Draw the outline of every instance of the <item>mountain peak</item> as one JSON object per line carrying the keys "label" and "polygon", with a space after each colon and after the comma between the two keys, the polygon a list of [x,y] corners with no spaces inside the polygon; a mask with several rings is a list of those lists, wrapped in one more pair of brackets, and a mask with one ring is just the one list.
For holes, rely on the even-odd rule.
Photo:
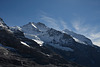
{"label": "mountain peak", "polygon": [[0,17],[0,21],[3,21],[2,17],[1,19]]}
{"label": "mountain peak", "polygon": [[36,27],[41,31],[47,31],[49,28],[44,24],[40,22],[36,23],[35,22]]}
{"label": "mountain peak", "polygon": [[2,18],[0,18],[0,25],[3,24],[5,24]]}
{"label": "mountain peak", "polygon": [[0,18],[0,29],[4,28],[8,28],[8,27],[4,22],[2,18]]}
{"label": "mountain peak", "polygon": [[43,26],[47,27],[46,26],[46,25],[40,22],[39,22],[35,24]]}
{"label": "mountain peak", "polygon": [[23,26],[30,26],[40,31],[47,31],[49,28],[44,24],[40,22],[34,23],[36,22],[30,22],[27,24]]}
{"label": "mountain peak", "polygon": [[42,29],[40,27],[44,28],[48,27],[46,25],[40,22],[34,23],[36,22],[30,22],[26,25],[30,25],[34,27],[35,28]]}
{"label": "mountain peak", "polygon": [[36,27],[34,22],[29,22],[29,23],[32,27],[36,28],[38,27]]}

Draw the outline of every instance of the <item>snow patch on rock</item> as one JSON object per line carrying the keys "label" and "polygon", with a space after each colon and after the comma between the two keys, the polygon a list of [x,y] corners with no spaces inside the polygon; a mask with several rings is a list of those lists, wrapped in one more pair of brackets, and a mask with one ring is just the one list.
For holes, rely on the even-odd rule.
{"label": "snow patch on rock", "polygon": [[32,39],[33,40],[41,46],[43,46],[43,44],[44,42],[40,40]]}
{"label": "snow patch on rock", "polygon": [[24,46],[31,47],[29,45],[22,41],[21,40],[21,44],[26,45]]}

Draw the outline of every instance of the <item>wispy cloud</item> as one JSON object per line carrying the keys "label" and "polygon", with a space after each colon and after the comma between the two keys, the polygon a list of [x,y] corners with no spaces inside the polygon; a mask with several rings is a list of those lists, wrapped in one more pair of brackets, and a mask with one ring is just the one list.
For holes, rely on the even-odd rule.
{"label": "wispy cloud", "polygon": [[90,26],[86,24],[84,24],[85,21],[79,18],[79,19],[72,20],[71,22],[73,27],[76,31],[81,33],[82,32],[83,33],[84,31],[84,33],[88,31]]}
{"label": "wispy cloud", "polygon": [[79,31],[80,29],[80,21],[78,20],[74,20],[73,22],[72,20],[72,25],[76,31]]}
{"label": "wispy cloud", "polygon": [[68,29],[67,23],[63,20],[61,18],[60,22],[63,27],[63,29]]}
{"label": "wispy cloud", "polygon": [[96,33],[94,33],[90,34],[91,38],[92,39],[96,39],[100,38],[100,32]]}
{"label": "wispy cloud", "polygon": [[41,20],[45,21],[48,26],[52,28],[54,28],[58,30],[60,30],[60,28],[58,24],[57,25],[57,20],[54,19],[48,16],[42,15],[41,16]]}
{"label": "wispy cloud", "polygon": [[91,33],[89,36],[90,39],[92,39],[93,43],[96,45],[100,46],[100,32],[95,32],[97,33]]}
{"label": "wispy cloud", "polygon": [[95,39],[93,43],[96,45],[100,46],[100,38],[96,40]]}

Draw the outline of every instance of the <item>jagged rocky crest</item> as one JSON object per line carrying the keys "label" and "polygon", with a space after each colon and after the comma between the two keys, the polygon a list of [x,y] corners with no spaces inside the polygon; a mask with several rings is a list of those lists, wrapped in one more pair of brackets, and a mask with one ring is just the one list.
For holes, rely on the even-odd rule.
{"label": "jagged rocky crest", "polygon": [[[30,67],[49,67],[82,67],[84,66],[89,67],[98,67],[100,66],[99,61],[100,63],[100,49],[99,47],[92,44],[91,40],[84,36],[79,34],[77,34],[68,30],[60,31],[56,30],[52,28],[47,27],[45,24],[39,22],[37,23],[31,22],[27,24],[20,27],[19,26],[13,27],[8,27],[1,18],[0,21],[0,28],[1,26],[0,33],[0,60],[1,58],[0,63],[1,61],[0,65],[3,66],[9,66],[9,67],[13,66],[18,67],[18,66],[25,67],[23,66]],[[79,66],[82,65],[84,65],[83,66]],[[79,63],[80,65],[78,65]],[[74,62],[76,63],[73,63]]]}
{"label": "jagged rocky crest", "polygon": [[9,28],[4,22],[2,18],[0,18],[0,29],[5,29]]}

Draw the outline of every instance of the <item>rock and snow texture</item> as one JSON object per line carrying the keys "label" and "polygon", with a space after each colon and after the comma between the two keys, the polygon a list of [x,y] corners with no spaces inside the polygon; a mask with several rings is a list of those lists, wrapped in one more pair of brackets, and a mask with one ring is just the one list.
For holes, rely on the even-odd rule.
{"label": "rock and snow texture", "polygon": [[45,27],[45,24],[38,22],[39,23],[34,23],[37,28],[41,31],[47,31],[49,29],[46,25]]}
{"label": "rock and snow texture", "polygon": [[23,32],[24,32],[25,37],[33,40],[39,44],[41,46],[43,46],[43,42],[44,43],[48,44],[56,48],[68,51],[72,51],[74,50],[68,47],[67,48],[67,44],[73,45],[73,41],[74,43],[75,41],[79,43],[81,43],[87,45],[93,45],[91,41],[92,40],[90,40],[84,36],[79,34],[77,34],[68,30],[67,29],[62,32],[63,31],[58,31],[54,29],[50,28],[46,26],[42,23],[38,22],[39,23],[29,22],[29,23],[23,26],[19,27],[18,26],[16,27],[12,27],[12,29],[19,30]]}
{"label": "rock and snow texture", "polygon": [[[54,45],[55,46],[51,45],[52,46],[56,48],[68,51],[74,51],[70,48],[66,47],[66,45],[67,43],[72,42],[73,42],[73,40],[69,35],[65,34],[64,34],[61,32],[51,28],[49,28],[42,23],[38,22],[38,23],[31,22],[25,25],[20,27],[21,29],[24,33],[25,37],[26,37],[33,40],[39,44],[41,47],[43,44],[44,43],[49,44],[49,46],[51,43],[54,44]],[[62,44],[65,45],[65,46],[62,46]]]}
{"label": "rock and snow texture", "polygon": [[68,30],[69,29],[65,29],[64,31],[63,29],[63,32],[72,36],[75,41],[86,45],[91,45],[92,47],[93,44],[91,40],[84,36],[73,32]]}
{"label": "rock and snow texture", "polygon": [[40,32],[36,26],[31,22],[30,23],[25,25],[21,27],[23,32],[26,33],[31,34],[35,34],[35,35],[39,33]]}
{"label": "rock and snow texture", "polygon": [[15,32],[18,30],[21,31],[21,28],[18,26],[13,26],[15,27],[10,27],[11,30]]}
{"label": "rock and snow texture", "polygon": [[33,40],[39,44],[40,46],[44,46],[43,45],[44,42],[40,40],[32,39]]}

